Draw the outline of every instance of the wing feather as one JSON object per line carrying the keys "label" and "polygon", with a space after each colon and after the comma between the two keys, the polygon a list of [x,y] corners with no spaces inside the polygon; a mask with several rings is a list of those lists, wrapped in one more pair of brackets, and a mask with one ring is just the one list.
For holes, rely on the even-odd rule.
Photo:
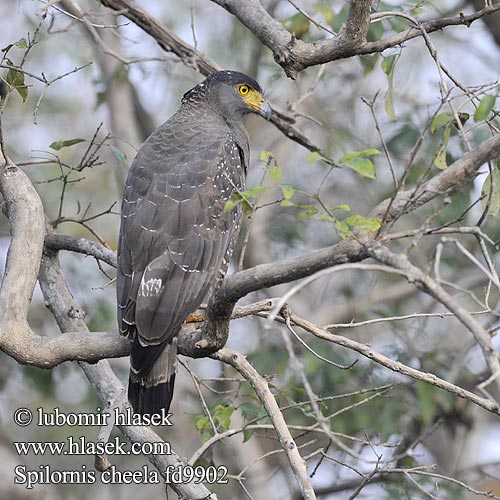
{"label": "wing feather", "polygon": [[[224,206],[234,189],[242,189],[245,168],[238,146],[227,132],[211,142],[203,135],[183,137],[186,142],[182,144],[169,131],[167,122],[165,130],[160,129],[146,142],[137,155],[127,180],[124,196],[118,253],[117,291],[118,297],[118,313],[121,332],[134,338],[144,347],[165,345],[174,338],[186,317],[196,310],[214,284],[231,242],[238,216],[233,213],[224,213]],[[144,372],[154,361],[152,356],[159,348],[131,360],[135,373]]]}

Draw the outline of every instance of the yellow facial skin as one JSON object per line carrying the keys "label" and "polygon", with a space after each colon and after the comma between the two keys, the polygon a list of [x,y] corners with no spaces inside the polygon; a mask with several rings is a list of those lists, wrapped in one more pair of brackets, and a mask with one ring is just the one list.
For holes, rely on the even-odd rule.
{"label": "yellow facial skin", "polygon": [[262,115],[267,119],[270,119],[272,112],[270,105],[262,95],[262,94],[246,84],[241,84],[236,87],[239,95],[241,96],[244,103],[255,112]]}

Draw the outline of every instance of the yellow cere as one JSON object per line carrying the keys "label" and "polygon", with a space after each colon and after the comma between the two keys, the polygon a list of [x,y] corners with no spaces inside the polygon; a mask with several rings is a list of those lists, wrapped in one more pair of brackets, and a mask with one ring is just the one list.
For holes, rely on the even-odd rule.
{"label": "yellow cere", "polygon": [[245,104],[252,109],[259,112],[261,106],[265,101],[261,93],[257,91],[250,86],[246,84],[239,84],[236,88],[242,99]]}

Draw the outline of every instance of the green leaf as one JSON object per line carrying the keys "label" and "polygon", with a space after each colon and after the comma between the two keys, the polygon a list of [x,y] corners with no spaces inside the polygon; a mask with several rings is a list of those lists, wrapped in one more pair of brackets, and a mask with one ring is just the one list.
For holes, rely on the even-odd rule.
{"label": "green leaf", "polygon": [[374,231],[379,229],[381,225],[380,221],[375,218],[369,218],[359,215],[353,215],[344,219],[343,222],[347,224],[352,227],[356,227],[363,230],[370,231]]}
{"label": "green leaf", "polygon": [[23,49],[27,49],[28,47],[28,46],[27,42],[25,38],[20,38],[14,45],[18,48]]}
{"label": "green leaf", "polygon": [[384,57],[381,64],[381,67],[383,71],[386,75],[390,75],[392,73],[397,57],[397,55],[389,55],[391,56]]}
{"label": "green leaf", "polygon": [[254,433],[252,429],[244,429],[243,432],[243,443],[247,442],[253,435],[253,433]]}
{"label": "green leaf", "polygon": [[242,413],[244,419],[247,420],[253,419],[261,414],[261,406],[251,402],[246,402],[239,405],[239,408]]}
{"label": "green leaf", "polygon": [[315,215],[319,212],[318,208],[313,205],[300,205],[300,209],[301,207],[305,211],[299,215],[298,219],[299,221],[305,219],[303,218],[309,217]]}
{"label": "green leaf", "polygon": [[220,429],[226,430],[230,427],[230,423],[231,417],[234,411],[235,411],[235,407],[230,404],[226,401],[222,403],[215,406],[212,413],[215,420],[219,425]]}
{"label": "green leaf", "polygon": [[359,56],[359,59],[363,67],[364,71],[363,70],[363,75],[366,76],[371,73],[376,66],[378,60],[380,56],[379,53],[378,53],[371,55]]}
{"label": "green leaf", "polygon": [[210,421],[207,416],[201,415],[197,415],[194,422],[196,428],[200,433],[200,440],[202,443],[206,441],[213,435],[213,431],[211,427]]}
{"label": "green leaf", "polygon": [[210,427],[210,422],[207,416],[198,416],[196,417],[195,418],[195,426],[197,430],[203,430]]}
{"label": "green leaf", "polygon": [[326,213],[322,213],[315,218],[318,220],[323,220],[329,222],[334,223],[338,220],[336,218]]}
{"label": "green leaf", "polygon": [[354,158],[347,161],[341,162],[349,168],[357,172],[364,177],[372,179],[376,178],[375,168],[371,160],[367,158]]}
{"label": "green leaf", "polygon": [[334,31],[339,32],[347,21],[348,15],[350,11],[350,2],[343,2],[343,5],[339,11],[334,13],[334,16],[330,24]]}
{"label": "green leaf", "polygon": [[450,112],[444,112],[439,114],[433,119],[433,120],[430,127],[431,133],[433,133],[440,128],[454,121],[454,117],[452,113]]}
{"label": "green leaf", "polygon": [[436,167],[442,170],[446,169],[447,168],[446,155],[446,146],[445,144],[441,144],[438,149],[434,158],[433,163]]}
{"label": "green leaf", "polygon": [[281,201],[280,206],[288,207],[291,206],[296,206],[296,204],[292,202],[287,199],[285,199]]}
{"label": "green leaf", "polygon": [[397,59],[397,55],[392,55],[383,59],[381,65],[382,69],[387,76],[388,88],[384,100],[384,104],[385,110],[389,117],[393,119],[396,119],[394,108],[393,78],[394,73],[395,63]]}
{"label": "green leaf", "polygon": [[492,110],[495,104],[496,96],[488,94],[481,99],[480,103],[475,112],[473,117],[475,122],[481,121],[485,120]]}
{"label": "green leaf", "polygon": [[375,148],[369,148],[365,150],[364,150],[361,152],[363,156],[370,156],[377,155],[381,153],[380,150],[379,150]]}
{"label": "green leaf", "polygon": [[267,163],[272,159],[274,158],[274,154],[272,152],[268,151],[263,151],[260,153],[259,160],[266,163]]}
{"label": "green leaf", "polygon": [[107,101],[108,97],[108,92],[106,89],[105,91],[99,92],[96,93],[96,101],[95,108],[99,107],[99,106]]}
{"label": "green leaf", "polygon": [[[500,171],[497,166],[487,177],[483,185],[481,193],[482,197],[481,202],[484,209],[488,209],[487,214],[493,217],[499,214],[500,210]],[[492,177],[493,179],[493,187],[491,187]],[[500,161],[499,164],[500,167]]]}
{"label": "green leaf", "polygon": [[266,169],[268,177],[272,180],[275,181],[280,182],[282,177],[282,171],[280,167],[276,166],[272,167],[270,167]]}
{"label": "green leaf", "polygon": [[308,217],[309,217],[313,216],[317,214],[319,210],[317,208],[313,208],[315,209],[309,210],[304,212],[299,215],[298,220],[300,221]]}
{"label": "green leaf", "polygon": [[382,39],[385,33],[385,29],[381,21],[377,22],[371,23],[367,34],[367,41],[373,42]]}
{"label": "green leaf", "polygon": [[375,148],[370,148],[363,151],[356,152],[356,151],[348,153],[338,160],[339,163],[345,163],[352,159],[380,154],[379,150]]}
{"label": "green leaf", "polygon": [[345,222],[341,221],[337,221],[334,225],[335,228],[339,233],[342,238],[344,238],[352,235],[352,233],[349,228],[349,227]]}
{"label": "green leaf", "polygon": [[[235,202],[233,206],[241,205],[243,212],[246,217],[250,217],[251,216],[253,212],[253,208],[246,197],[245,197],[243,193],[241,193],[234,191],[232,194],[232,196],[235,201]],[[226,204],[227,206],[227,201]]]}
{"label": "green leaf", "polygon": [[244,198],[251,199],[256,199],[269,189],[269,186],[256,186],[248,190],[242,192],[241,194]]}
{"label": "green leaf", "polygon": [[389,19],[389,23],[393,30],[397,33],[399,33],[407,29],[407,21],[400,18],[394,17],[396,18]]}
{"label": "green leaf", "polygon": [[321,155],[319,152],[315,151],[311,153],[310,153],[307,158],[307,163],[313,163],[317,161],[328,161],[328,159]]}
{"label": "green leaf", "polygon": [[345,162],[355,158],[358,158],[363,155],[362,154],[361,152],[350,152],[338,160],[339,163],[345,163]]}
{"label": "green leaf", "polygon": [[[7,53],[10,49],[14,46],[21,49],[27,49],[28,45],[25,38],[22,38],[17,41],[10,44],[1,49],[1,52]],[[13,63],[9,61],[9,65],[13,65]]]}
{"label": "green leaf", "polygon": [[112,151],[115,156],[119,161],[119,163],[123,166],[126,171],[129,167],[125,153],[122,150],[115,146],[111,145],[110,147]]}
{"label": "green leaf", "polygon": [[227,200],[224,207],[223,212],[225,214],[231,212],[236,205],[237,204],[235,201],[231,200]]}
{"label": "green leaf", "polygon": [[451,133],[451,124],[448,124],[445,129],[442,140],[444,145],[448,145]]}
{"label": "green leaf", "polygon": [[85,141],[85,139],[81,138],[75,138],[75,139],[56,141],[50,144],[49,147],[54,150],[58,151],[63,148],[72,146],[74,145]]}
{"label": "green leaf", "polygon": [[[28,94],[28,88],[25,84],[25,75],[20,71],[13,69],[9,69],[6,77],[6,81],[10,86],[14,87],[21,97],[24,103],[26,101]],[[7,58],[8,65],[13,65],[12,61]]]}
{"label": "green leaf", "polygon": [[387,114],[390,118],[395,120],[397,118],[395,113],[394,104],[393,80],[392,73],[388,77],[388,89],[385,96],[384,101],[384,108]]}
{"label": "green leaf", "polygon": [[295,190],[293,186],[289,185],[282,185],[280,186],[284,197],[285,197],[285,200],[288,200],[294,196]]}
{"label": "green leaf", "polygon": [[331,211],[338,210],[342,210],[349,211],[351,210],[349,205],[344,203],[345,204],[340,204],[330,208],[329,210]]}

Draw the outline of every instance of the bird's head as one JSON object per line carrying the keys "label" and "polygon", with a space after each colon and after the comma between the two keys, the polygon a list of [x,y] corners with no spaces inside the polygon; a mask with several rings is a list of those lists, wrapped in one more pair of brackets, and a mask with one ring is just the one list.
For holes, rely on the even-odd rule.
{"label": "bird's head", "polygon": [[270,119],[272,113],[272,109],[270,105],[264,97],[263,92],[259,84],[252,78],[240,72],[225,70],[210,74],[205,80],[183,95],[183,102],[197,101],[201,99],[206,99],[210,105],[220,112],[226,117],[241,117],[249,113],[255,113],[259,114],[265,118]]}

